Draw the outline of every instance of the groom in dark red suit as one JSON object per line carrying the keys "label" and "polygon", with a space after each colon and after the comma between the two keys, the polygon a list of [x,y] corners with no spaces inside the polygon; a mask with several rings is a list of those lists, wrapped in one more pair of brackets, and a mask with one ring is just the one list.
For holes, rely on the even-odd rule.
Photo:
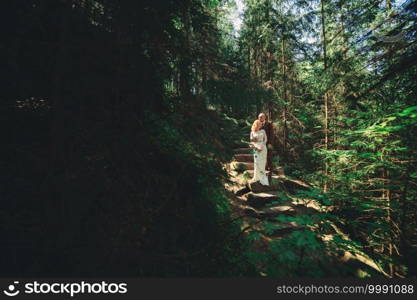
{"label": "groom in dark red suit", "polygon": [[262,114],[259,114],[258,119],[261,121],[262,125],[261,129],[264,129],[266,133],[267,137],[267,157],[265,170],[269,171],[269,178],[272,174],[273,167],[272,164],[272,151],[273,145],[272,147],[273,141],[273,136],[274,138],[273,131],[273,126],[271,121],[270,123],[267,119],[266,121],[266,116],[264,113],[260,113]]}

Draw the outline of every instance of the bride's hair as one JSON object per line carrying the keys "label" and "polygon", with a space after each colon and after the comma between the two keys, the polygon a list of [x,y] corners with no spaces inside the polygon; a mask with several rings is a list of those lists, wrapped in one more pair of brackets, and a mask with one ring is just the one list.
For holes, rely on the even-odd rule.
{"label": "bride's hair", "polygon": [[251,131],[255,131],[255,128],[259,126],[260,124],[261,126],[261,121],[259,120],[255,120],[252,125],[251,130]]}

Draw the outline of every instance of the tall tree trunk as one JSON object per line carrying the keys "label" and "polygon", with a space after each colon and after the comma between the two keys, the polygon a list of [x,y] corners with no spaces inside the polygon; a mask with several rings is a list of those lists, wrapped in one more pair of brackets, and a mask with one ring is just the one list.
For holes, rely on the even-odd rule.
{"label": "tall tree trunk", "polygon": [[[348,41],[345,28],[345,22],[343,12],[342,12],[340,16],[341,29],[342,33],[343,42],[342,51],[343,58],[345,61],[348,57],[347,56],[347,51],[349,46],[348,45]],[[342,9],[341,6],[340,9]]]}
{"label": "tall tree trunk", "polygon": [[287,95],[287,86],[286,71],[286,67],[285,46],[285,40],[283,37],[281,45],[282,66],[283,86],[283,100],[284,102],[282,115],[283,123],[283,154],[285,160],[287,157],[286,152],[287,154],[287,113],[286,109]]}
{"label": "tall tree trunk", "polygon": [[[389,233],[388,231],[389,236],[387,241],[388,245],[388,255],[390,259],[392,258],[393,254],[393,221],[391,215],[391,201],[390,190],[387,186],[389,182],[389,174],[386,168],[387,167],[383,167],[382,174],[382,186],[383,184],[382,195],[383,201],[387,202],[386,203],[386,221],[388,225],[389,223],[390,229]],[[389,273],[390,277],[393,277],[394,273],[394,265],[390,262],[388,266],[389,268]],[[383,161],[385,156],[383,151],[381,154],[381,161]]]}
{"label": "tall tree trunk", "polygon": [[190,83],[191,77],[190,75],[192,71],[191,68],[190,52],[191,42],[191,25],[190,6],[190,2],[188,1],[184,1],[182,11],[182,16],[184,24],[184,34],[185,32],[184,41],[184,46],[183,51],[181,55],[179,67],[180,77],[180,92],[181,96],[186,103],[189,104],[191,93],[191,88]]}
{"label": "tall tree trunk", "polygon": [[[322,44],[323,52],[324,70],[327,71],[327,53],[326,36],[325,19],[324,4],[324,0],[321,0],[321,14],[322,36]],[[324,95],[324,139],[325,149],[328,150],[328,92],[326,91]],[[328,164],[326,160],[325,165],[325,177],[327,178],[328,175]],[[325,178],[324,188],[324,192],[327,192],[327,179],[326,179]]]}

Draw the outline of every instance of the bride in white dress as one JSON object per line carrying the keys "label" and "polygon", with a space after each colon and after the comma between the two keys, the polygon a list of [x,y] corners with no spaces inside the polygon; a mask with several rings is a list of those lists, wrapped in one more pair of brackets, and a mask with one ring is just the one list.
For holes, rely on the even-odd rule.
{"label": "bride in white dress", "polygon": [[252,129],[250,135],[250,141],[251,141],[250,145],[254,150],[254,175],[251,182],[261,181],[259,182],[263,185],[269,185],[268,178],[265,172],[265,169],[267,157],[267,152],[268,150],[266,144],[267,140],[267,136],[265,130],[261,128],[262,124],[259,120],[255,120],[252,126]]}

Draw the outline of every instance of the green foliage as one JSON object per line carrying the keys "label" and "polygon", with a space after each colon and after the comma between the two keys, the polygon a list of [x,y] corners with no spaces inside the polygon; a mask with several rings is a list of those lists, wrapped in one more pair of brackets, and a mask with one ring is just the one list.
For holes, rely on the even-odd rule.
{"label": "green foliage", "polygon": [[269,245],[271,250],[260,259],[257,257],[261,262],[264,262],[265,272],[268,277],[290,278],[297,277],[322,277],[329,272],[322,266],[330,264],[330,261],[325,254],[325,245],[318,240],[316,233],[308,230],[297,230],[280,239],[272,241]]}

